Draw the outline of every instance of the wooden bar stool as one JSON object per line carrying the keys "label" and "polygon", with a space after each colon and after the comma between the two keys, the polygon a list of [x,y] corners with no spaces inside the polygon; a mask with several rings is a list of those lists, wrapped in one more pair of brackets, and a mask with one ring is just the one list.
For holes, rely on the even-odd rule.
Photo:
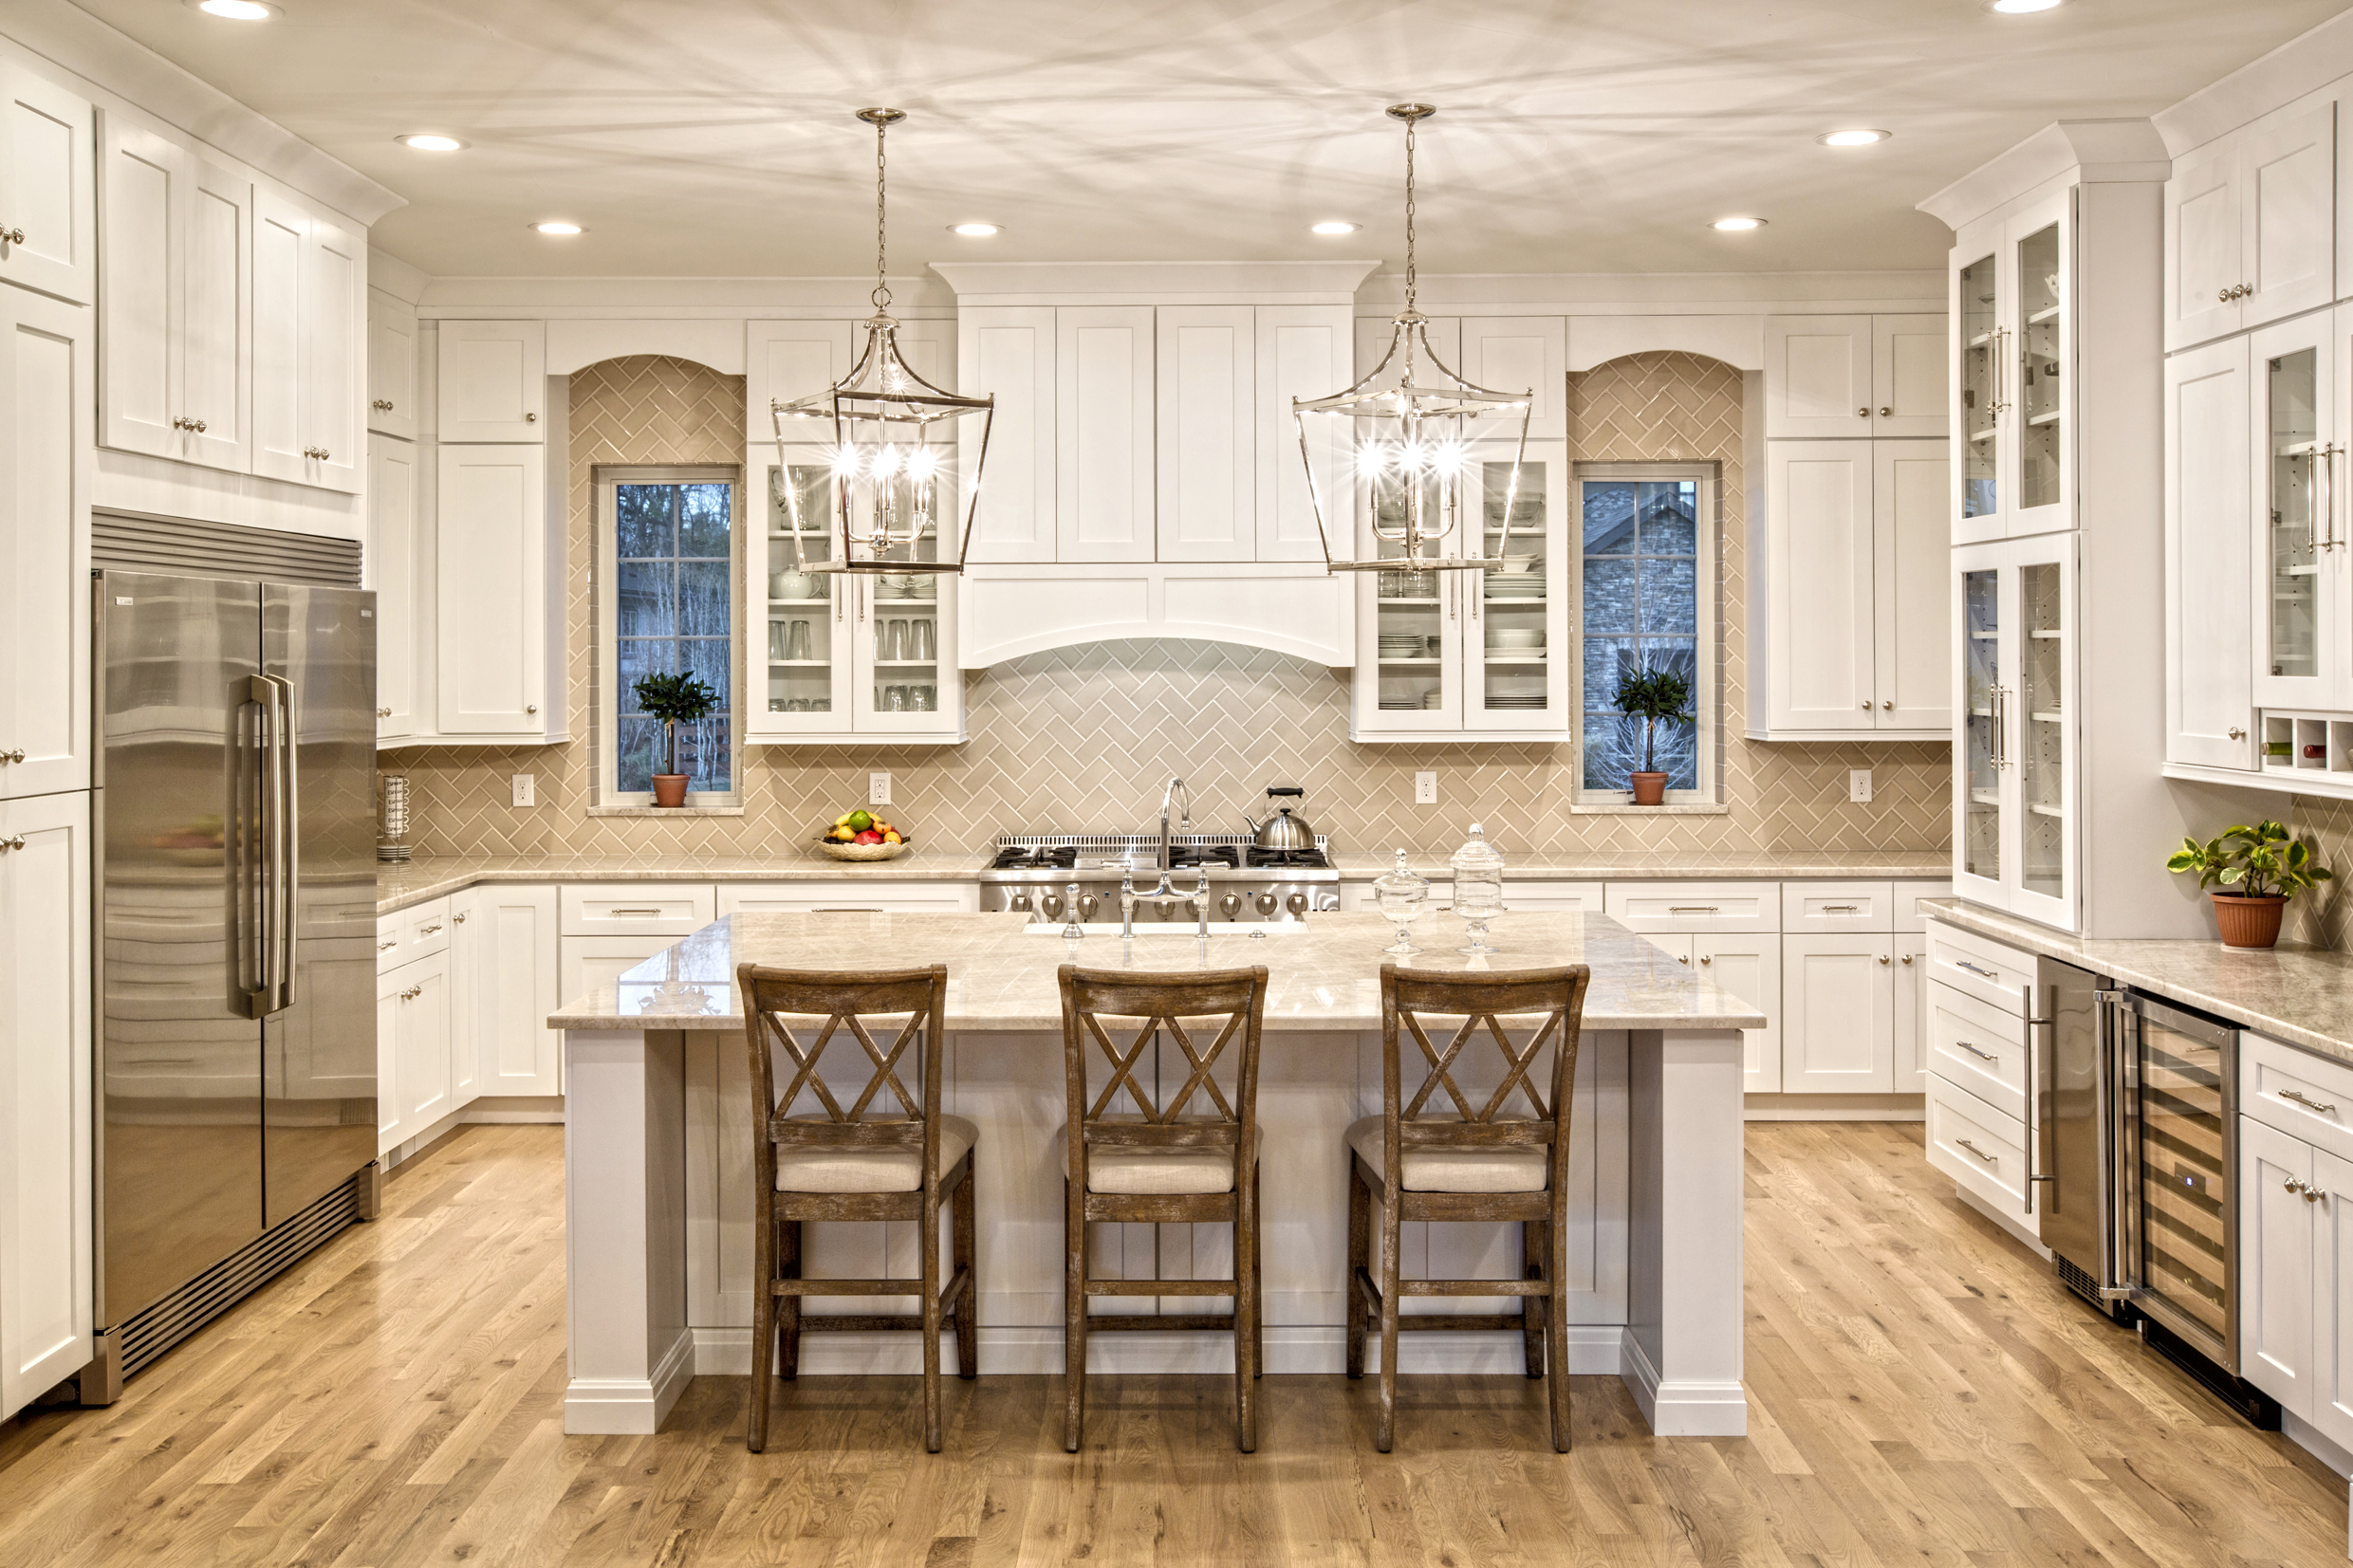
{"label": "wooden bar stool", "polygon": [[[1556,1452],[1568,1452],[1570,1434],[1564,1278],[1554,1264],[1565,1249],[1566,1178],[1582,1011],[1590,975],[1586,966],[1481,973],[1406,971],[1382,964],[1383,1110],[1352,1124],[1345,1134],[1349,1177],[1347,1375],[1362,1376],[1366,1334],[1375,1319],[1381,1338],[1378,1448],[1391,1451],[1399,1330],[1520,1329],[1529,1378],[1540,1378],[1550,1362],[1550,1431]],[[1521,1222],[1525,1281],[1399,1279],[1399,1225],[1408,1221]],[[1503,1077],[1483,1103],[1474,1105],[1453,1077],[1473,1037],[1484,1032],[1503,1058]],[[1399,1301],[1405,1297],[1521,1297],[1519,1314],[1402,1316]],[[1426,1068],[1409,1098],[1401,1083],[1400,1030],[1415,1040]],[[1422,1026],[1423,1014],[1464,1020],[1441,1051]],[[1375,1275],[1369,1210],[1375,1195],[1382,1205],[1381,1251]],[[1513,1045],[1501,1020],[1509,1016],[1536,1030],[1524,1049]],[[1548,1099],[1535,1076],[1548,1046],[1551,1056]],[[1516,1093],[1533,1115],[1504,1115]],[[1448,1104],[1432,1104],[1441,1087]]]}
{"label": "wooden bar stool", "polygon": [[[1066,1450],[1082,1447],[1087,1337],[1097,1331],[1232,1330],[1234,1338],[1237,1440],[1242,1452],[1255,1451],[1255,1380],[1260,1361],[1258,1131],[1255,1103],[1268,972],[1265,967],[1169,976],[1064,966],[1058,970],[1063,1010],[1068,1119],[1061,1134],[1066,1179],[1065,1236]],[[1087,1225],[1099,1221],[1133,1223],[1231,1223],[1234,1227],[1232,1280],[1097,1280],[1089,1274]],[[1089,1315],[1088,1299],[1095,1296],[1232,1297],[1234,1310],[1228,1314]],[[1181,1088],[1165,1098],[1138,1079],[1138,1067],[1157,1085],[1154,1061],[1145,1055],[1158,1036],[1174,1043],[1189,1064]],[[1241,1052],[1234,1098],[1230,1101],[1212,1075],[1222,1053],[1238,1039]],[[1109,1078],[1090,1101],[1087,1081],[1091,1040],[1111,1064]],[[1126,1045],[1116,1044],[1102,1022],[1106,1018],[1140,1024]],[[1123,1087],[1137,1112],[1115,1115],[1109,1107]],[[1217,1031],[1204,1050],[1185,1020]],[[1187,1106],[1203,1092],[1209,1108],[1189,1116]]]}
{"label": "wooden bar stool", "polygon": [[[748,1448],[761,1452],[767,1436],[771,1373],[795,1378],[801,1333],[910,1329],[923,1334],[926,1448],[941,1448],[939,1341],[943,1317],[953,1317],[962,1379],[976,1375],[973,1122],[939,1110],[946,967],[879,972],[794,971],[745,965],[736,971],[750,1049],[756,1181],[754,1338]],[[921,1269],[917,1280],[803,1280],[800,1228],[805,1221],[917,1221]],[[920,1312],[896,1315],[803,1316],[804,1296],[905,1296],[911,1283],[920,1292]],[[821,1059],[845,1034],[861,1049],[844,1054],[865,1081],[846,1108],[822,1077]],[[938,1219],[942,1201],[953,1199],[953,1274],[942,1288]],[[866,1020],[905,1015],[886,1049]],[[912,1047],[921,1089],[912,1094],[899,1071]],[[779,1050],[790,1064],[790,1080],[777,1092]],[[897,1105],[891,1116],[875,1102],[886,1086]]]}

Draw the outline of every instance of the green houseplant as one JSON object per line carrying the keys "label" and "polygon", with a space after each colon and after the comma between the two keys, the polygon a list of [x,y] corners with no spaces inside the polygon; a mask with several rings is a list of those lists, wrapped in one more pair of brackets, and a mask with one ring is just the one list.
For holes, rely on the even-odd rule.
{"label": "green houseplant", "polygon": [[652,784],[657,806],[682,807],[690,777],[677,770],[677,727],[697,722],[717,709],[719,698],[714,691],[693,674],[654,674],[642,677],[632,687],[641,712],[664,724],[664,770],[652,775]]}
{"label": "green houseplant", "polygon": [[2238,824],[2203,844],[2190,838],[2167,858],[2168,869],[2177,874],[2196,873],[2200,888],[2210,890],[2225,948],[2269,949],[2276,943],[2288,898],[2333,878],[2333,872],[2316,863],[2307,843],[2293,839],[2282,822],[2267,820],[2251,825]]}
{"label": "green houseplant", "polygon": [[1635,804],[1654,805],[1662,804],[1668,775],[1655,769],[1655,735],[1659,724],[1688,725],[1695,721],[1690,710],[1693,694],[1691,677],[1672,666],[1638,664],[1621,670],[1614,695],[1616,707],[1629,718],[1643,722],[1643,768],[1631,774],[1630,781]]}

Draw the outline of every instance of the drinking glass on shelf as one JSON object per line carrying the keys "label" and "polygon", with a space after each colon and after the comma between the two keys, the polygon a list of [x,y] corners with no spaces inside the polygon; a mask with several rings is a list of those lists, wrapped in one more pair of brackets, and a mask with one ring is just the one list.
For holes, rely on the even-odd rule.
{"label": "drinking glass on shelf", "polygon": [[935,621],[928,617],[915,618],[910,622],[911,643],[907,657],[918,661],[930,661],[936,657]]}
{"label": "drinking glass on shelf", "polygon": [[923,684],[911,687],[912,702],[912,710],[917,711],[933,711],[936,707],[936,689],[933,685]]}
{"label": "drinking glass on shelf", "polygon": [[902,685],[894,685],[885,688],[883,693],[883,710],[893,712],[904,711],[907,708],[907,688]]}
{"label": "drinking glass on shelf", "polygon": [[1424,951],[1410,942],[1410,925],[1425,912],[1430,883],[1409,869],[1405,849],[1397,849],[1394,867],[1372,884],[1380,913],[1397,926],[1396,943],[1380,950],[1384,955],[1403,957]]}
{"label": "drinking glass on shelf", "polygon": [[786,645],[787,649],[786,657],[790,660],[806,661],[812,657],[810,625],[806,619],[797,619],[790,622]]}
{"label": "drinking glass on shelf", "polygon": [[770,620],[769,624],[769,658],[780,660],[788,657],[787,651],[788,645],[785,622]]}

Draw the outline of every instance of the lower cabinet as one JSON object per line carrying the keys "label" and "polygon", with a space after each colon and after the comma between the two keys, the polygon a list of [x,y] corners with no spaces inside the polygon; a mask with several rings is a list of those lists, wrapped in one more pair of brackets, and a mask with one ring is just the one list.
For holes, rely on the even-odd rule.
{"label": "lower cabinet", "polygon": [[1894,1038],[1892,1092],[1903,1094],[1925,1093],[1927,1075],[1927,1006],[1926,943],[1924,933],[1899,933],[1894,937],[1895,955],[1893,1009]]}
{"label": "lower cabinet", "polygon": [[1783,938],[1775,934],[1698,933],[1689,939],[1695,968],[1719,987],[1751,1004],[1768,1016],[1768,1026],[1745,1030],[1745,1093],[1772,1093],[1782,1088]]}
{"label": "lower cabinet", "polygon": [[1784,971],[1781,1091],[1788,1093],[1895,1093],[1896,1026],[1895,936],[1887,932],[1835,936],[1793,935],[1784,938]]}
{"label": "lower cabinet", "polygon": [[2340,1446],[2353,1447],[2353,1163],[2249,1116],[2239,1120],[2239,1352],[2241,1375]]}
{"label": "lower cabinet", "polygon": [[556,887],[483,885],[451,895],[442,917],[439,903],[380,918],[377,1005],[380,1153],[415,1138],[476,1099],[488,1097],[544,1097],[561,1094],[559,1039],[544,1021],[561,1004]]}
{"label": "lower cabinet", "polygon": [[380,1153],[420,1134],[454,1110],[449,982],[450,954],[446,950],[379,973],[377,1001],[378,1029]]}
{"label": "lower cabinet", "polygon": [[559,991],[565,1002],[585,998],[646,959],[676,944],[680,938],[668,935],[565,935],[560,939]]}
{"label": "lower cabinet", "polygon": [[2013,1228],[2032,1232],[2039,1225],[2028,1178],[2026,1125],[1947,1079],[1932,1075],[1925,1094],[1927,1163],[1955,1179],[1956,1186],[1993,1211],[2010,1218]]}
{"label": "lower cabinet", "polygon": [[94,1330],[90,1003],[88,989],[69,978],[90,972],[89,795],[70,792],[0,802],[0,1420],[13,1413],[89,1362]]}

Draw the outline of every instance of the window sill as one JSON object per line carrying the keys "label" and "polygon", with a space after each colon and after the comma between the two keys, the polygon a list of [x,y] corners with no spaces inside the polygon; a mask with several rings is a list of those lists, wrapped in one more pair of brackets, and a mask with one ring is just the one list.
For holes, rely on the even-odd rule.
{"label": "window sill", "polygon": [[747,809],[741,805],[670,807],[627,805],[623,806],[591,806],[585,809],[589,818],[687,818],[743,817]]}
{"label": "window sill", "polygon": [[1672,802],[1658,805],[1640,805],[1627,802],[1613,802],[1598,801],[1572,802],[1569,807],[1570,815],[1685,816],[1696,817],[1730,815],[1729,804],[1693,802]]}

